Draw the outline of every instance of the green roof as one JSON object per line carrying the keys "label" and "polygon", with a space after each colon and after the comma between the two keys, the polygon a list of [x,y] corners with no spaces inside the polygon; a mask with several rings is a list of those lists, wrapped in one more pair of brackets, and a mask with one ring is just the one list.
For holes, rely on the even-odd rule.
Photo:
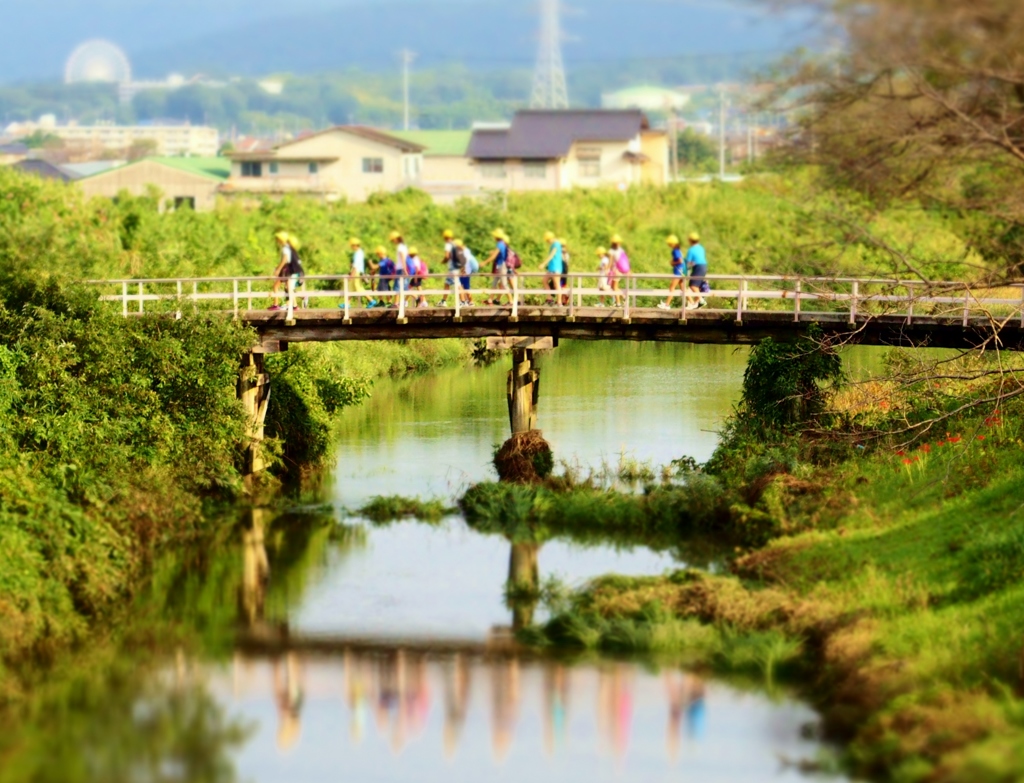
{"label": "green roof", "polygon": [[424,155],[429,156],[464,156],[467,152],[472,135],[470,131],[428,130],[426,131],[388,131],[389,135],[420,145],[426,148]]}
{"label": "green roof", "polygon": [[87,179],[118,171],[145,161],[150,161],[168,166],[192,174],[218,180],[225,180],[229,178],[231,170],[231,163],[228,158],[220,157],[164,157],[155,156],[145,158],[117,167],[94,173],[82,178]]}
{"label": "green roof", "polygon": [[190,173],[209,177],[215,179],[226,180],[231,174],[231,161],[224,157],[153,157],[147,159]]}

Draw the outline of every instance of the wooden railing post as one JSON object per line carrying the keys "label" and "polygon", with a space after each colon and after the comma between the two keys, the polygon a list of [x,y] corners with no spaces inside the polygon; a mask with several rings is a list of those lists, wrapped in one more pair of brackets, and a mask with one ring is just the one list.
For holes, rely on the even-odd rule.
{"label": "wooden railing post", "polygon": [[123,317],[127,318],[128,314],[128,284],[126,281],[122,283],[122,313]]}
{"label": "wooden railing post", "polygon": [[181,303],[182,298],[183,294],[182,287],[182,281],[177,279],[176,284],[177,305],[175,313],[175,318],[180,320],[182,318]]}
{"label": "wooden railing post", "polygon": [[351,323],[350,304],[350,300],[349,296],[350,292],[349,282],[350,278],[346,276],[343,281],[343,298],[344,320],[345,323]]}
{"label": "wooden railing post", "polygon": [[737,295],[737,306],[736,323],[742,323],[743,319],[743,314],[745,307],[746,292],[748,288],[748,282],[745,278],[740,281],[739,288]]}
{"label": "wooden railing post", "polygon": [[850,305],[849,322],[851,325],[856,323],[857,309],[859,293],[859,283],[855,281],[852,286],[851,307]]}
{"label": "wooden railing post", "polygon": [[970,290],[966,288],[964,298],[963,323],[963,328],[967,328],[969,321],[969,309]]}
{"label": "wooden railing post", "polygon": [[234,278],[232,282],[233,288],[232,294],[233,312],[233,317],[236,321],[239,316],[239,293],[238,280]]}
{"label": "wooden railing post", "polygon": [[569,300],[569,305],[568,322],[575,322],[576,318],[576,278],[574,275],[570,274],[568,282],[569,286],[568,294]]}
{"label": "wooden railing post", "polygon": [[794,317],[794,322],[799,322],[801,314],[801,304],[802,280],[798,279],[795,284],[795,294]]}
{"label": "wooden railing post", "polygon": [[625,274],[625,288],[624,315],[623,318],[624,322],[629,323],[631,320],[631,304],[630,300],[631,296],[631,281],[632,277],[631,274]]}
{"label": "wooden railing post", "polygon": [[1024,329],[1024,285],[1022,285],[1021,288],[1021,328]]}
{"label": "wooden railing post", "polygon": [[143,283],[139,281],[138,286],[138,313],[142,314],[144,312],[143,289]]}
{"label": "wooden railing post", "polygon": [[287,302],[286,321],[289,325],[294,323],[295,295],[295,280],[294,276],[289,276],[287,284]]}
{"label": "wooden railing post", "polygon": [[453,274],[452,281],[453,282],[452,289],[454,296],[454,317],[456,322],[461,322],[462,318],[461,313],[461,296],[462,292],[461,283],[459,276]]}
{"label": "wooden railing post", "polygon": [[398,323],[403,324],[407,323],[406,313],[405,276],[399,276],[398,280],[399,294],[399,302]]}
{"label": "wooden railing post", "polygon": [[511,322],[518,322],[519,297],[518,275],[508,278],[512,294],[512,310],[510,318]]}
{"label": "wooden railing post", "polygon": [[194,314],[197,310],[198,304],[198,281],[193,280],[193,290],[192,294],[193,312]]}
{"label": "wooden railing post", "polygon": [[252,311],[252,293],[253,295],[252,286],[252,280],[247,280],[247,311]]}
{"label": "wooden railing post", "polygon": [[687,320],[687,306],[690,283],[689,273],[683,275],[682,281],[681,300],[681,309],[680,322],[684,324]]}

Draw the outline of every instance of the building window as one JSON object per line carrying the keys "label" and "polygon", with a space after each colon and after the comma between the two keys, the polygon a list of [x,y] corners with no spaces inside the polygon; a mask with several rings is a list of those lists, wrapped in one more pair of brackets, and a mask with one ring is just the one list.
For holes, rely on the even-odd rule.
{"label": "building window", "polygon": [[597,178],[601,176],[601,149],[596,147],[581,147],[577,153],[579,176],[582,178]]}
{"label": "building window", "polygon": [[384,169],[384,162],[383,158],[362,158],[362,171],[366,174],[376,174],[383,173]]}
{"label": "building window", "polygon": [[547,163],[543,161],[528,161],[523,163],[523,169],[525,178],[530,179],[547,179]]}
{"label": "building window", "polygon": [[482,177],[488,179],[502,179],[506,178],[506,167],[504,162],[490,162],[480,164],[480,169]]}
{"label": "building window", "polygon": [[269,162],[269,173],[272,175],[277,175],[279,172],[279,164],[276,162]]}
{"label": "building window", "polygon": [[185,208],[194,211],[195,209],[195,197],[174,197],[174,209],[177,210]]}
{"label": "building window", "polygon": [[308,172],[310,175],[314,175],[318,174],[319,170],[319,164],[316,162],[310,162],[308,165]]}
{"label": "building window", "polygon": [[243,161],[241,165],[241,173],[242,177],[262,177],[262,162]]}

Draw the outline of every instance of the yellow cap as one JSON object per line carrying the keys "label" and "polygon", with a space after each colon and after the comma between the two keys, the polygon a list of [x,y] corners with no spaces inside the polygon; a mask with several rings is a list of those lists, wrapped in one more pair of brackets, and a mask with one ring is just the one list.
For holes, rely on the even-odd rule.
{"label": "yellow cap", "polygon": [[465,247],[464,242],[462,239],[454,239],[453,242],[454,245],[459,248],[462,249]]}
{"label": "yellow cap", "polygon": [[289,233],[287,241],[293,249],[297,251],[301,250],[302,245],[298,238],[294,235]]}
{"label": "yellow cap", "polygon": [[596,251],[597,255],[602,256],[606,255],[607,253],[607,249],[603,247],[598,247]]}
{"label": "yellow cap", "polygon": [[418,251],[419,252],[417,247],[414,246],[409,249],[409,254],[410,256],[414,256],[418,255]]}
{"label": "yellow cap", "polygon": [[353,237],[349,239],[349,244],[352,246],[357,247],[361,246],[361,240],[358,238]]}
{"label": "yellow cap", "polygon": [[454,238],[454,234],[452,230],[446,229],[443,233],[443,238],[446,240],[450,240]]}
{"label": "yellow cap", "polygon": [[689,235],[689,241],[695,243],[700,242],[700,235],[696,232],[694,232]]}
{"label": "yellow cap", "polygon": [[611,244],[621,244],[623,240],[620,235],[614,234],[610,240]]}
{"label": "yellow cap", "polygon": [[383,246],[378,246],[375,251],[377,255],[383,258],[387,255],[387,249]]}
{"label": "yellow cap", "polygon": [[675,235],[670,235],[666,240],[667,244],[671,246],[679,246],[680,242],[679,238]]}
{"label": "yellow cap", "polygon": [[397,231],[392,231],[389,236],[389,241],[395,242],[401,239],[402,237],[401,233]]}
{"label": "yellow cap", "polygon": [[552,231],[547,231],[544,235],[544,241],[550,243],[556,241],[555,235]]}
{"label": "yellow cap", "polygon": [[504,238],[505,234],[504,229],[498,228],[492,232],[492,236],[496,239],[500,239]]}
{"label": "yellow cap", "polygon": [[289,242],[290,238],[289,233],[282,231],[281,232],[277,232],[274,236],[276,240],[284,244]]}

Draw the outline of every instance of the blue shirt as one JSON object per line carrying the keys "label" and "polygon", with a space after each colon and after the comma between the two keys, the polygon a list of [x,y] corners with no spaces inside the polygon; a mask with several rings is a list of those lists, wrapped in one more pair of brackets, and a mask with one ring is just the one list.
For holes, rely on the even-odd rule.
{"label": "blue shirt", "polygon": [[682,276],[685,270],[684,259],[681,249],[678,247],[674,247],[671,252],[672,258],[672,264],[674,275]]}
{"label": "blue shirt", "polygon": [[563,265],[564,263],[563,249],[562,244],[556,241],[551,246],[552,252],[548,266],[549,273],[556,274],[562,274],[564,269]]}
{"label": "blue shirt", "polygon": [[707,265],[705,249],[699,243],[691,247],[688,252],[685,260],[687,264],[694,266],[706,266]]}
{"label": "blue shirt", "polygon": [[396,270],[395,263],[391,259],[386,257],[380,261],[378,272],[380,276],[385,277],[393,276]]}
{"label": "blue shirt", "polygon": [[495,263],[499,265],[507,264],[509,248],[507,244],[500,239],[497,243],[497,248],[498,252]]}

